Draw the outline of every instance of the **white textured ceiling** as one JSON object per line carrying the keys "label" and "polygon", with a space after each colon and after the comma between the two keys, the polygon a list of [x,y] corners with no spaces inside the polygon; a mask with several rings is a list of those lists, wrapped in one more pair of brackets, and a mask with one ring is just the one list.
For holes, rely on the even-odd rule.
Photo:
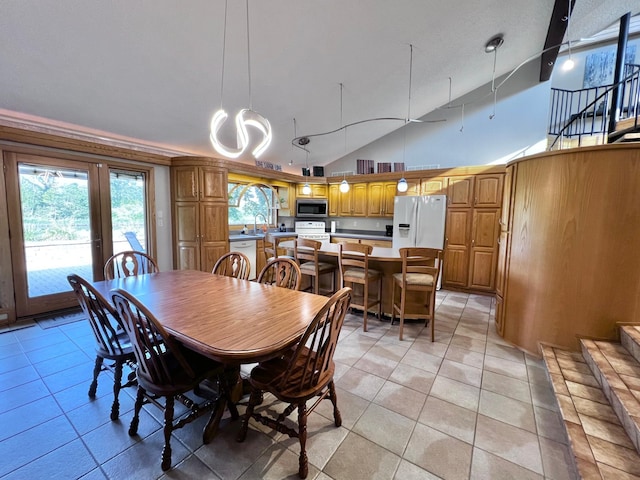
{"label": "white textured ceiling", "polygon": [[[211,115],[222,105],[230,114],[249,105],[245,0],[229,0],[223,89],[221,98],[224,0],[56,0],[7,0],[0,2],[0,108],[5,118],[18,113],[97,131],[187,153],[216,157],[208,138]],[[410,116],[417,118],[448,102],[451,77],[451,95],[453,99],[491,81],[494,55],[484,53],[484,45],[494,34],[503,33],[505,41],[497,56],[496,75],[504,74],[543,48],[554,0],[393,0],[249,0],[251,53],[252,107],[271,121],[275,140],[260,160],[272,162],[298,172],[305,153],[291,146],[296,118],[298,135],[326,132],[355,121],[381,116],[406,117],[408,107],[409,43],[414,45]],[[314,165],[326,164],[402,126],[402,121],[367,123],[308,145]],[[593,34],[616,22],[626,11],[638,12],[638,0],[577,0],[570,27],[573,40]],[[247,155],[239,161],[254,162]]]}

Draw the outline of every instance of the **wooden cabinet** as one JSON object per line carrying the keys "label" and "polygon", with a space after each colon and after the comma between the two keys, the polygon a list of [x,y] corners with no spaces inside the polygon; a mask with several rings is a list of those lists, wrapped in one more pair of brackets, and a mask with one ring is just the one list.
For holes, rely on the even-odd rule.
{"label": "wooden cabinet", "polygon": [[266,264],[266,259],[264,251],[264,239],[256,239],[256,278],[262,270]]}
{"label": "wooden cabinet", "polygon": [[376,247],[391,248],[392,246],[392,241],[390,240],[383,240],[365,239],[361,239],[360,238],[359,243],[366,245],[372,245],[370,246]]}
{"label": "wooden cabinet", "polygon": [[296,184],[296,198],[327,198],[328,194],[328,184],[308,184],[311,188],[311,193],[307,194],[303,193],[304,184]]}
{"label": "wooden cabinet", "polygon": [[434,178],[427,178],[421,180],[421,195],[447,195],[447,187],[448,183],[446,177],[436,177]]}
{"label": "wooden cabinet", "polygon": [[[395,195],[400,196],[416,196],[421,194],[421,184],[420,179],[406,179],[407,185],[408,183],[408,188],[406,192],[402,192],[396,191]],[[397,181],[396,183],[396,189],[397,187]]]}
{"label": "wooden cabinet", "polygon": [[[496,287],[496,270],[498,254],[498,239],[500,235],[500,227],[503,181],[504,173],[482,175],[447,177],[447,192],[448,200],[443,273],[443,284],[448,287],[461,288],[479,291],[494,291]],[[431,183],[431,188],[437,188],[437,183]]]}
{"label": "wooden cabinet", "polygon": [[193,269],[205,271],[211,271],[218,258],[228,251],[228,225],[227,180],[226,169],[215,167],[190,165],[171,167],[171,180],[173,212],[174,264],[175,269]]}
{"label": "wooden cabinet", "polygon": [[499,224],[498,222],[500,211],[499,209],[474,209],[473,214],[473,220],[471,234],[471,243],[470,254],[468,287],[475,290],[483,290],[490,291],[494,289],[495,285],[496,264],[498,249]]}
{"label": "wooden cabinet", "polygon": [[362,217],[367,216],[367,183],[352,183],[348,192],[341,192],[339,189],[339,184],[335,184],[329,185],[329,216],[351,216]]}
{"label": "wooden cabinet", "polygon": [[392,217],[394,212],[394,201],[397,191],[397,182],[374,182],[369,184],[368,183],[367,202],[367,215],[371,217]]}

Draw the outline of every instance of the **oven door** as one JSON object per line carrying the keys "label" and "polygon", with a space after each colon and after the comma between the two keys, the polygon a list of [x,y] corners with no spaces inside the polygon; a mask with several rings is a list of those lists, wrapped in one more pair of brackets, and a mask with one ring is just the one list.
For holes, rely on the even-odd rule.
{"label": "oven door", "polygon": [[326,217],[328,209],[328,203],[326,199],[300,199],[296,201],[296,217]]}

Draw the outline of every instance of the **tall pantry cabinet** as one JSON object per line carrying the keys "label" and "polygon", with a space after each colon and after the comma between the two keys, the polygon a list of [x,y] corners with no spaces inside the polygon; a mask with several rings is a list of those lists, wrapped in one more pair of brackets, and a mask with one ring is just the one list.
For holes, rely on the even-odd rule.
{"label": "tall pantry cabinet", "polygon": [[227,185],[227,170],[218,166],[208,165],[206,161],[188,159],[181,161],[174,160],[174,164],[171,168],[171,187],[173,210],[174,264],[175,269],[192,269],[210,272],[218,258],[228,251],[228,208]]}
{"label": "tall pantry cabinet", "polygon": [[447,211],[443,273],[443,285],[450,287],[465,288],[482,291],[493,291],[495,287],[495,276],[500,226],[500,209],[502,201],[504,175],[500,173],[451,177],[447,180]]}

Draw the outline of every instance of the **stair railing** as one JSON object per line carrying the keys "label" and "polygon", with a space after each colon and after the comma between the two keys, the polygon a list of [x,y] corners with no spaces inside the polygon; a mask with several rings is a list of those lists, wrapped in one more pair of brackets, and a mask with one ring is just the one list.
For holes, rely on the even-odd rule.
{"label": "stair railing", "polygon": [[548,134],[556,137],[547,150],[552,150],[560,138],[578,138],[578,146],[580,146],[583,136],[593,137],[602,134],[603,144],[607,137],[610,112],[611,94],[615,86],[620,86],[622,99],[619,120],[635,117],[635,127],[639,126],[638,122],[640,91],[640,65],[626,64],[625,69],[626,76],[619,83],[585,89],[571,90],[552,88],[551,107]]}

